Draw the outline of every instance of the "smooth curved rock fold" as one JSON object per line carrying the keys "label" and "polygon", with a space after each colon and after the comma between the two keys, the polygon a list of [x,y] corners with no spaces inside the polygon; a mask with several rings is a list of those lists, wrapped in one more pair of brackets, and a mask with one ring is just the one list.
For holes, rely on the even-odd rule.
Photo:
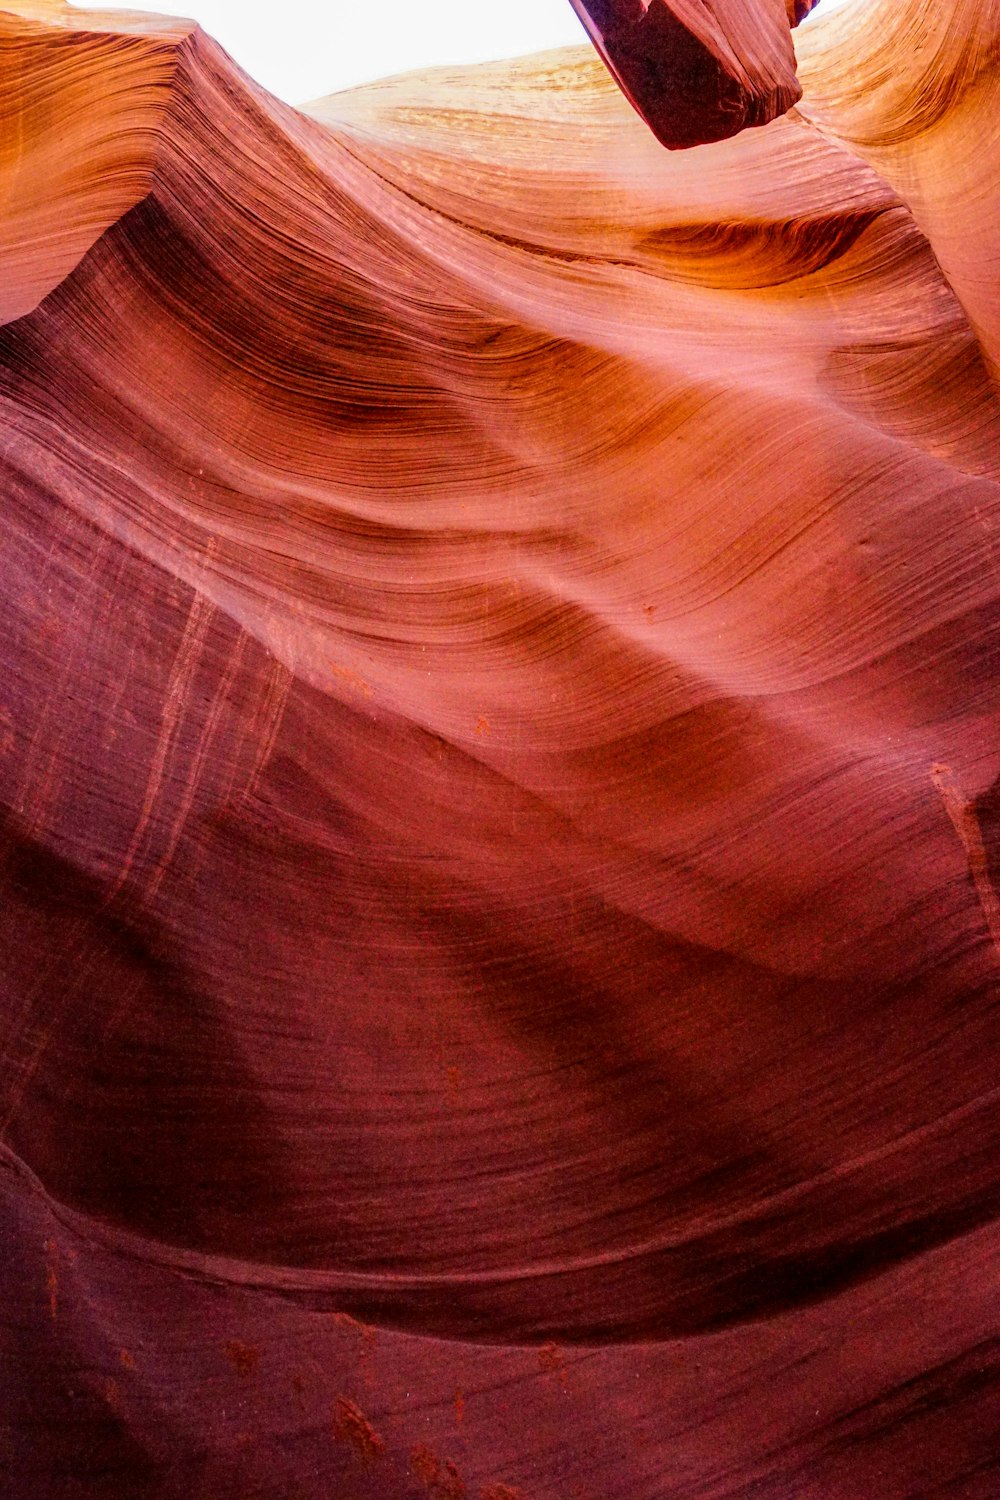
{"label": "smooth curved rock fold", "polygon": [[[4,1463],[18,1499],[342,1500],[993,1500],[997,1492],[998,1019],[1000,404],[997,389],[996,6],[849,5],[795,33],[802,102],[762,130],[664,153],[589,49],[389,80],[295,110],[268,97],[197,27],[9,1],[0,18],[3,93],[0,213],[0,559],[0,1019]],[[715,129],[692,109],[683,127],[701,140]],[[725,31],[747,69],[751,41]]]}

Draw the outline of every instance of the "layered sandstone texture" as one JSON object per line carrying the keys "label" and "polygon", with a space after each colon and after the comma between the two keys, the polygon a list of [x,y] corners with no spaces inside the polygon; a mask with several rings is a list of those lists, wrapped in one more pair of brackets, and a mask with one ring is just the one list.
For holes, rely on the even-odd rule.
{"label": "layered sandstone texture", "polygon": [[296,110],[270,98],[190,23],[5,0],[0,15],[0,1009],[0,1485],[15,1500],[988,1500],[1000,1495],[1000,1005],[1000,4],[995,0],[857,0],[796,32],[801,103],[769,125],[686,151],[663,151],[590,48],[385,82]]}

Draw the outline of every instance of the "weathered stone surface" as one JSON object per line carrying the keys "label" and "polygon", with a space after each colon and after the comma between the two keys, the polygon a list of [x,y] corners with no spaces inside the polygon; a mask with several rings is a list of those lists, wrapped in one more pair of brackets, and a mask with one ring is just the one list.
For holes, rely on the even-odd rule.
{"label": "weathered stone surface", "polygon": [[735,136],[746,127],[766,124],[786,112],[800,97],[789,27],[811,10],[809,0],[796,4],[796,0],[569,0],[621,88],[663,144],[676,149]]}
{"label": "weathered stone surface", "polygon": [[196,28],[9,2],[0,20],[4,326],[0,331],[0,1004],[2,1464],[17,1500],[300,1500],[738,1500],[993,1500],[997,1492],[998,1024],[1000,477],[996,9],[992,4],[849,6],[797,33],[803,103],[767,128],[681,154],[663,152],[589,51],[387,82],[293,111],[263,94]]}

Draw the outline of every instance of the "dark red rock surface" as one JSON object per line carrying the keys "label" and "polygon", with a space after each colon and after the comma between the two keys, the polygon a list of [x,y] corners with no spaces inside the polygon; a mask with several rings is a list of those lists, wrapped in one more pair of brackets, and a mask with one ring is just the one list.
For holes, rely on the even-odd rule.
{"label": "dark red rock surface", "polygon": [[800,97],[789,27],[811,11],[813,0],[569,0],[624,93],[664,146],[683,148],[731,137],[747,127],[766,124],[786,112]]}
{"label": "dark red rock surface", "polygon": [[666,154],[583,51],[377,84],[296,112],[268,97],[190,26],[10,1],[0,17],[3,126],[0,532],[0,1063],[0,1463],[16,1500],[996,1500],[998,1452],[1000,682],[997,15],[992,4],[849,6],[797,34],[803,104],[762,131]]}

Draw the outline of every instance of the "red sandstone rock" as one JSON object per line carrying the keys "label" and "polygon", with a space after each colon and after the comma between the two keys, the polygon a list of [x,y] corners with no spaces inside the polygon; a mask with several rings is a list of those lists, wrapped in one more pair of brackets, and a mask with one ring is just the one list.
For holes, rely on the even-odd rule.
{"label": "red sandstone rock", "polygon": [[569,0],[626,96],[665,146],[679,148],[727,138],[749,126],[764,125],[784,113],[800,98],[788,25],[810,11],[812,4],[796,5],[795,0]]}
{"label": "red sandstone rock", "polygon": [[802,105],[766,128],[686,153],[663,153],[592,55],[575,52],[383,83],[294,111],[267,97],[197,29],[10,2],[0,21],[3,104],[0,788],[4,1476],[17,1499],[418,1500],[430,1487],[527,1500],[883,1500],[997,1495],[997,941],[1000,467],[996,15],[992,4],[850,6],[798,33]]}

